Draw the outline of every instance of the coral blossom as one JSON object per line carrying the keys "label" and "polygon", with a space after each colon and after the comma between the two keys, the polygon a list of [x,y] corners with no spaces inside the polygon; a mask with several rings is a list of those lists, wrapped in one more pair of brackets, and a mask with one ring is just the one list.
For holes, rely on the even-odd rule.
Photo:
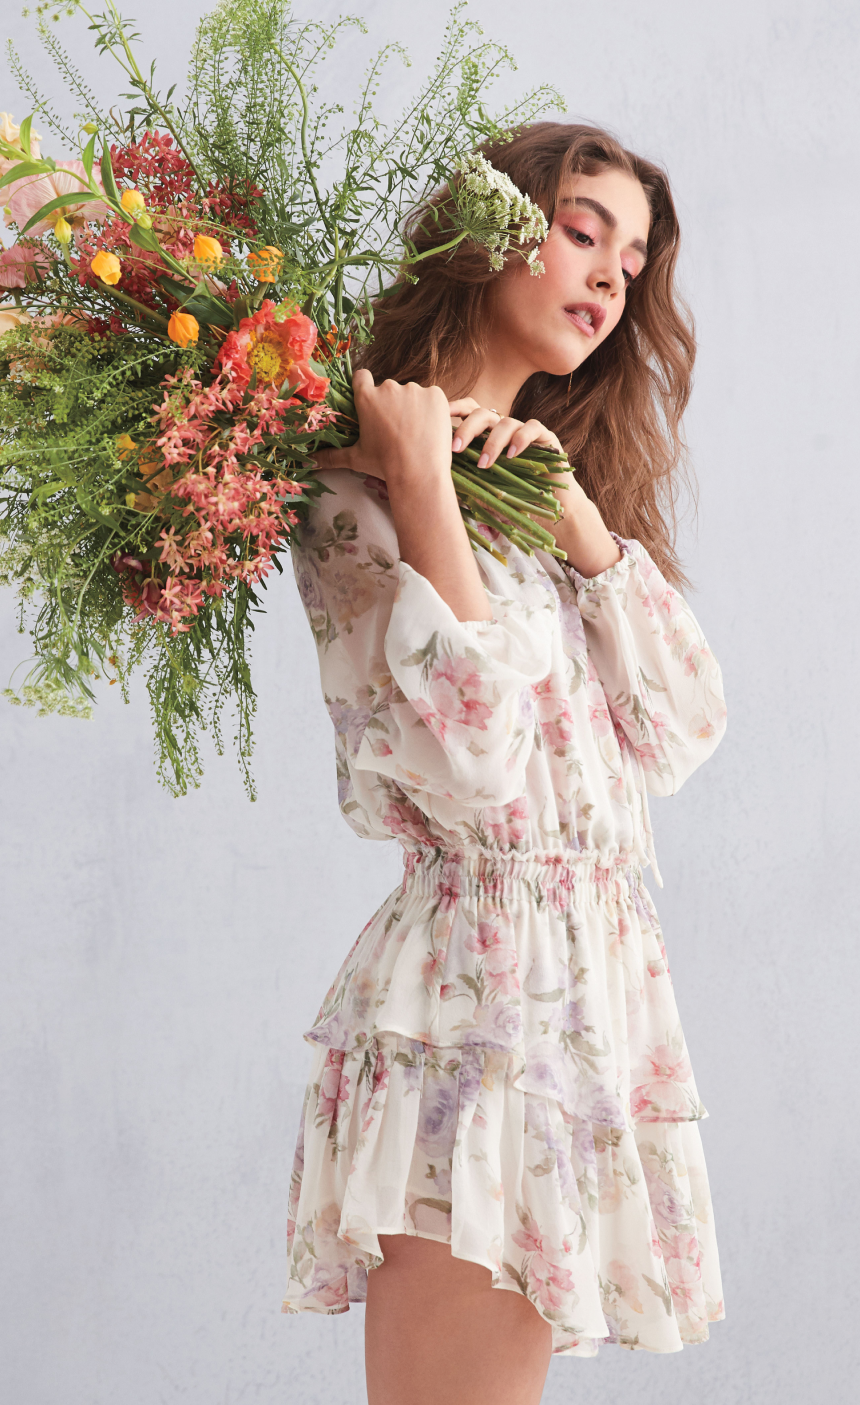
{"label": "coral blossom", "polygon": [[323,400],[329,381],[315,372],[309,363],[317,341],[316,325],[295,307],[285,314],[269,299],[265,299],[254,316],[241,320],[238,330],[228,334],[216,360],[216,368],[223,368],[233,382],[244,389],[255,373],[257,382],[281,386],[287,382],[292,390],[313,401]]}

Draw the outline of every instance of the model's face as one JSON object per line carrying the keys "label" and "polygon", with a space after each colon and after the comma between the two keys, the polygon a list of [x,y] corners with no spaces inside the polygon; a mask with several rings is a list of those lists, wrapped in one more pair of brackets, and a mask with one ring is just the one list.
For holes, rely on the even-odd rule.
{"label": "model's face", "polygon": [[573,372],[611,333],[623,313],[627,288],[642,272],[646,259],[650,214],[645,192],[639,182],[618,170],[608,170],[596,176],[573,176],[564,193],[548,236],[538,255],[546,270],[541,277],[532,276],[524,264],[516,264],[499,280],[493,311],[494,341],[498,349],[520,358],[533,372],[538,370],[561,376]]}

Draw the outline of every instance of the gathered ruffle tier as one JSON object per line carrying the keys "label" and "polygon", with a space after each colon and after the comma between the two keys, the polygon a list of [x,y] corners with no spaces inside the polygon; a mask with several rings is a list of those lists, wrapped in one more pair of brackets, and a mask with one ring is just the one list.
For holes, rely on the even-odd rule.
{"label": "gathered ruffle tier", "polygon": [[410,1233],[450,1243],[454,1255],[487,1266],[496,1286],[525,1294],[552,1327],[555,1352],[593,1356],[602,1340],[665,1353],[708,1338],[708,1323],[724,1316],[708,1184],[697,1121],[707,1115],[698,1097],[677,1013],[658,921],[638,867],[627,855],[507,853],[408,849],[404,881],[369,923],[350,952],[308,1038],[317,1045],[294,1166],[289,1222],[290,1276],[283,1310],[339,1312],[366,1296],[366,1273],[382,1261],[378,1235]]}

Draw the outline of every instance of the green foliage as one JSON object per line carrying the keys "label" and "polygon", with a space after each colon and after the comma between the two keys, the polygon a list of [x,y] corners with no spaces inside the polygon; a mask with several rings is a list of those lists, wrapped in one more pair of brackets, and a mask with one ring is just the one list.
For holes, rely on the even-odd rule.
{"label": "green foliage", "polygon": [[[172,276],[161,279],[161,292],[199,317],[201,346],[183,351],[165,337],[166,317],[115,289],[77,285],[66,252],[14,300],[33,313],[66,314],[75,320],[50,327],[22,326],[0,335],[0,583],[16,587],[36,656],[23,682],[6,696],[46,712],[88,716],[98,680],[114,680],[127,698],[130,674],[143,667],[152,708],[159,775],[174,795],[200,783],[200,730],[208,730],[221,750],[226,708],[236,718],[233,736],[250,796],[251,728],[256,702],[250,674],[249,645],[261,600],[242,582],[202,610],[187,633],[135,619],[110,560],[118,552],[154,561],[153,513],[140,505],[140,462],[118,452],[117,438],[151,439],[153,406],[163,395],[163,380],[187,367],[206,382],[220,331],[254,310],[264,295],[298,301],[324,332],[332,324],[360,341],[373,335],[369,299],[417,256],[403,237],[403,219],[428,193],[446,185],[474,146],[563,102],[555,90],[544,86],[490,115],[487,90],[516,67],[508,51],[486,40],[458,2],[450,13],[438,59],[415,97],[390,125],[373,107],[388,62],[409,58],[398,44],[387,44],[372,62],[358,90],[352,119],[344,118],[343,94],[324,96],[318,68],[339,41],[366,26],[353,16],[329,23],[297,20],[289,0],[223,0],[198,25],[184,93],[158,92],[154,63],[147,71],[136,59],[136,35],[113,1],[98,15],[79,3],[60,8],[86,19],[98,53],[117,61],[129,86],[124,110],[105,113],[48,23],[53,7],[37,6],[41,39],[62,80],[75,97],[88,143],[81,154],[90,169],[97,147],[134,141],[150,128],[168,131],[195,171],[197,190],[257,191],[252,210],[258,236],[243,240],[232,230],[233,252],[220,271],[226,281],[237,278],[240,295],[230,306],[160,247],[151,222],[131,225],[132,244],[160,254]],[[500,502],[511,494],[511,467],[487,491],[464,458],[457,489],[477,497],[476,519],[497,522]],[[509,246],[479,194],[463,207],[459,238],[478,238],[496,252]],[[254,285],[244,265],[246,249],[273,244],[285,257],[276,285]],[[329,400],[355,436],[348,356],[319,368],[333,380]],[[68,146],[78,144],[47,100],[38,92],[10,45],[10,64],[41,118]],[[523,466],[526,497],[548,517],[552,500],[539,480],[544,467]],[[296,431],[290,443],[298,478],[313,438]],[[111,206],[121,214],[107,151],[100,166]],[[111,335],[99,338],[83,330],[83,318],[111,324]],[[288,448],[267,442],[266,453],[275,473]],[[317,433],[313,443],[344,442],[332,426]],[[29,124],[21,123],[21,145],[28,151]]]}

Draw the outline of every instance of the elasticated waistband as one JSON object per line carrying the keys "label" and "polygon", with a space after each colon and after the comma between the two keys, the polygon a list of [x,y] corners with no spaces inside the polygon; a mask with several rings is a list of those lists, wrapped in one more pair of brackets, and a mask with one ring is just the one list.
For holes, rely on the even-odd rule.
{"label": "elasticated waistband", "polygon": [[633,855],[622,853],[613,858],[590,850],[566,853],[536,852],[514,855],[467,848],[454,850],[437,847],[410,848],[404,845],[404,892],[431,892],[446,888],[457,893],[511,898],[524,888],[550,896],[572,891],[577,887],[594,884],[600,889],[607,889],[616,882],[641,880],[641,865]]}

